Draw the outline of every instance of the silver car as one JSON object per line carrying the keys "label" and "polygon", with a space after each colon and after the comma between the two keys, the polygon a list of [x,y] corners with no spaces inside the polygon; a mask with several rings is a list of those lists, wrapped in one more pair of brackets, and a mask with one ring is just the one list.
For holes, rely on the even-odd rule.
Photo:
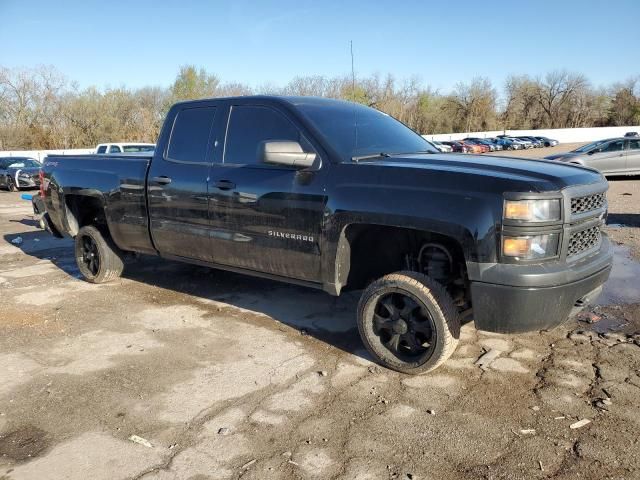
{"label": "silver car", "polygon": [[548,156],[545,159],[578,164],[594,168],[606,175],[635,175],[640,174],[640,138],[629,138],[622,137],[602,140],[588,144],[570,152]]}

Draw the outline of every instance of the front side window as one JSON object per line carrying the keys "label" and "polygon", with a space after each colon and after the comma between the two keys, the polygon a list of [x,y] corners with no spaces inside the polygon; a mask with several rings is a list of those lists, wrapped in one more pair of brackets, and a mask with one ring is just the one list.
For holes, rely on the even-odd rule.
{"label": "front side window", "polygon": [[102,154],[106,153],[107,149],[107,146],[105,145],[101,145],[103,146],[99,146],[96,153],[98,154]]}
{"label": "front side window", "polygon": [[611,152],[622,151],[624,147],[624,141],[620,140],[618,141],[613,141],[604,146],[605,147],[601,150],[604,152]]}
{"label": "front side window", "polygon": [[178,113],[174,121],[170,137],[166,156],[168,160],[193,163],[201,163],[206,161],[207,150],[211,131],[215,117],[216,107],[198,107],[194,108],[185,108]]}
{"label": "front side window", "polygon": [[109,153],[121,153],[121,150],[119,146],[111,146],[109,149]]}
{"label": "front side window", "polygon": [[233,164],[250,165],[259,163],[258,151],[261,143],[270,140],[294,141],[300,143],[304,151],[310,151],[310,146],[306,143],[297,127],[292,123],[281,113],[269,107],[241,105],[232,107],[228,123],[224,157],[224,164]]}

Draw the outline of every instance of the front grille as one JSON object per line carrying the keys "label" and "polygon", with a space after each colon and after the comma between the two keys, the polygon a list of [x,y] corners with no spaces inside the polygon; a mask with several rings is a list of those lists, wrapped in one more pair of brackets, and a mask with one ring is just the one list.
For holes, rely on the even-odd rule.
{"label": "front grille", "polygon": [[571,199],[571,213],[574,215],[595,210],[601,208],[605,205],[606,199],[606,195],[603,191],[603,193],[595,194]]}
{"label": "front grille", "polygon": [[570,238],[567,254],[568,258],[574,256],[598,246],[600,242],[601,236],[600,226],[595,226],[582,231],[573,233]]}

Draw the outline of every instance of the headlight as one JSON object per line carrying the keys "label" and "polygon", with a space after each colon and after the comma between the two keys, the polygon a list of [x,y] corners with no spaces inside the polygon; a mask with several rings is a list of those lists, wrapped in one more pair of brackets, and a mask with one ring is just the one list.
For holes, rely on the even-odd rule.
{"label": "headlight", "polygon": [[504,256],[517,258],[525,260],[549,258],[557,255],[559,240],[559,235],[556,233],[532,236],[503,237],[502,246],[502,252]]}
{"label": "headlight", "polygon": [[515,201],[509,200],[505,200],[504,205],[504,219],[509,220],[518,220],[530,222],[548,222],[560,220],[560,199],[550,199],[548,200],[519,200]]}

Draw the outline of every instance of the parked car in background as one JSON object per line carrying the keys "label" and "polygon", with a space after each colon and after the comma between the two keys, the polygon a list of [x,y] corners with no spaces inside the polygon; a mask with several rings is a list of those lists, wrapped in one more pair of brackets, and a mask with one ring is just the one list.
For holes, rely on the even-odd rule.
{"label": "parked car in background", "polygon": [[520,137],[509,137],[510,139],[516,143],[519,143],[522,147],[524,149],[529,149],[534,148],[533,142],[524,138]]}
{"label": "parked car in background", "polygon": [[487,145],[478,144],[474,142],[466,140],[460,140],[459,142],[466,146],[470,148],[470,153],[475,153],[479,154],[481,153],[485,153],[489,151],[489,147],[485,146]]}
{"label": "parked car in background", "polygon": [[95,154],[110,154],[133,153],[142,153],[153,152],[155,149],[155,144],[145,143],[106,143],[104,144],[99,144],[96,148]]}
{"label": "parked car in background", "polygon": [[597,141],[583,146],[570,152],[553,155],[545,157],[545,159],[568,163],[578,164],[589,167],[595,168],[605,175],[633,175],[640,174],[640,137],[621,137]]}
{"label": "parked car in background", "polygon": [[487,139],[485,139],[474,137],[470,137],[463,140],[474,142],[472,143],[475,143],[481,145],[485,145],[490,148],[489,149],[491,152],[499,150],[502,150],[502,147],[492,142]]}
{"label": "parked car in background", "polygon": [[624,137],[638,137],[639,135],[639,133],[635,131],[633,131],[625,133]]}
{"label": "parked car in background", "polygon": [[29,157],[0,157],[0,186],[10,191],[17,191],[21,188],[38,188],[40,184],[39,172],[42,165],[37,160]]}
{"label": "parked car in background", "polygon": [[504,150],[518,150],[523,148],[523,145],[516,143],[512,140],[508,138],[493,138],[489,140],[498,145]]}
{"label": "parked car in background", "polygon": [[442,143],[451,147],[453,152],[462,153],[471,153],[472,149],[468,146],[458,141],[443,141]]}
{"label": "parked car in background", "polygon": [[533,148],[535,147],[534,142],[530,140],[525,137],[511,137],[518,141],[522,142],[524,144],[524,148],[527,149]]}
{"label": "parked car in background", "polygon": [[553,147],[558,145],[559,144],[558,140],[548,138],[548,137],[541,136],[537,136],[533,138],[535,138],[542,142],[544,147]]}
{"label": "parked car in background", "polygon": [[431,142],[440,152],[445,153],[451,153],[453,150],[452,146],[449,145],[439,141],[431,141]]}
{"label": "parked car in background", "polygon": [[531,136],[524,136],[518,138],[532,142],[534,148],[541,148],[544,146],[543,142],[542,142],[535,137]]}

